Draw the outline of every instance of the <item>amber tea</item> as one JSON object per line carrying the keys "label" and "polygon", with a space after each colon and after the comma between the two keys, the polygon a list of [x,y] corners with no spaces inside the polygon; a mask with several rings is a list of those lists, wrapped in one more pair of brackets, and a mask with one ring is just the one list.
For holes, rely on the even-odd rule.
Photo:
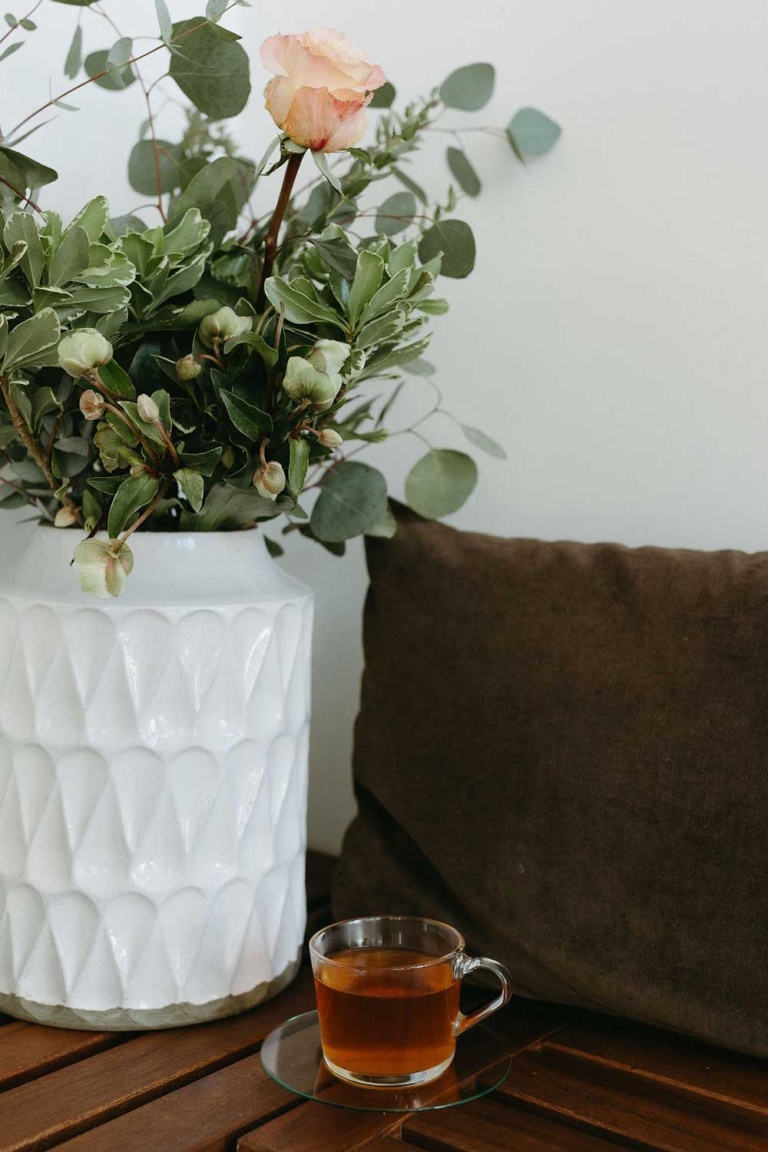
{"label": "amber tea", "polygon": [[330,957],[334,963],[321,969],[315,980],[320,1029],[326,1061],[332,1066],[362,1076],[401,1077],[436,1068],[451,1061],[455,1045],[455,1027],[458,1015],[460,983],[449,962],[434,963],[435,957],[420,951],[384,947],[347,948]]}
{"label": "amber tea", "polygon": [[[441,1075],[453,1061],[457,1036],[508,1002],[512,984],[505,968],[492,959],[469,957],[464,950],[464,940],[457,930],[438,921],[412,916],[375,916],[343,921],[320,930],[309,941],[315,984],[323,1057],[328,1068],[340,1078],[365,1087],[398,1088],[427,1084]],[[491,970],[502,986],[498,997],[471,1016],[464,1016],[459,1009],[460,981],[464,975],[479,968]]]}

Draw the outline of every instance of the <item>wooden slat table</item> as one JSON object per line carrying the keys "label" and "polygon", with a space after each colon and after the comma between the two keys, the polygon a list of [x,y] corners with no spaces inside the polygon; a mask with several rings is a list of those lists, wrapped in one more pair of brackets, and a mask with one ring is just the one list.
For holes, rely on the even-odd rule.
{"label": "wooden slat table", "polygon": [[[310,973],[305,970],[285,994],[247,1015],[198,1027],[137,1035],[59,1031],[0,1019],[0,1152],[41,1152],[49,1147],[72,1152],[382,1152],[495,1152],[609,1152],[628,1148],[659,1152],[768,1152],[768,1064],[627,1022],[519,1000],[495,1017],[495,1026],[513,1057],[510,1075],[491,1095],[454,1109],[410,1115],[353,1112],[304,1101],[279,1087],[263,1071],[258,1052],[264,1036],[283,1019],[314,1007]],[[327,918],[327,860],[314,858],[309,917],[314,927]]]}

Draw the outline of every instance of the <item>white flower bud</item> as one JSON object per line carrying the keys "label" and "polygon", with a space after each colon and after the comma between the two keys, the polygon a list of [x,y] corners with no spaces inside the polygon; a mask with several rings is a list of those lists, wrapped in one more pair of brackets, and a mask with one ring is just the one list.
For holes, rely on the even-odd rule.
{"label": "white flower bud", "polygon": [[111,361],[113,354],[112,344],[99,332],[93,328],[83,328],[71,332],[60,341],[58,348],[59,365],[71,376],[78,378]]}
{"label": "white flower bud", "polygon": [[144,421],[148,423],[154,423],[160,419],[160,411],[156,402],[148,394],[140,394],[137,398],[136,404],[139,417]]}
{"label": "white flower bud", "polygon": [[307,359],[314,368],[329,375],[336,375],[340,372],[350,353],[350,346],[341,342],[329,339],[320,339],[315,344]]}
{"label": "white flower bud", "polygon": [[281,465],[275,461],[270,461],[256,470],[252,482],[257,491],[261,496],[274,501],[284,489],[286,485],[285,473]]}
{"label": "white flower bud", "polygon": [[243,317],[238,316],[232,308],[225,306],[216,312],[205,317],[201,322],[198,329],[198,334],[203,344],[211,348],[215,343],[231,339],[251,329],[253,322],[253,318],[249,316]]}
{"label": "white flower bud", "polygon": [[326,447],[333,449],[340,447],[343,442],[343,438],[339,433],[332,429],[323,429],[319,434],[318,439],[320,444]]}
{"label": "white flower bud", "polygon": [[175,367],[178,378],[182,381],[190,381],[200,376],[203,370],[203,366],[192,355],[188,355],[179,359],[176,363]]}
{"label": "white flower bud", "polygon": [[117,540],[103,541],[92,539],[83,542],[76,547],[74,554],[74,565],[82,590],[101,598],[109,596],[116,597],[122,592],[126,578],[133,569],[133,556],[127,544]]}
{"label": "white flower bud", "polygon": [[306,401],[316,407],[324,408],[331,404],[340,390],[342,382],[340,375],[327,373],[314,367],[309,361],[300,357],[289,357],[283,384],[284,391],[293,399],[298,402]]}
{"label": "white flower bud", "polygon": [[99,420],[103,416],[105,409],[105,404],[104,397],[100,394],[91,389],[87,389],[81,394],[79,402],[80,411],[86,420],[93,421]]}
{"label": "white flower bud", "polygon": [[54,521],[55,528],[68,528],[73,526],[78,522],[78,517],[75,509],[71,506],[63,506],[57,512]]}

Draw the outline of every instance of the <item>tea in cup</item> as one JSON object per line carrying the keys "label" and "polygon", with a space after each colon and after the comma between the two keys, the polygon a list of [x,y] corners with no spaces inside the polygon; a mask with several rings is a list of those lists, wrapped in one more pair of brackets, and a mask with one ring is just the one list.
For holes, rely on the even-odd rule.
{"label": "tea in cup", "polygon": [[[464,939],[456,929],[434,920],[408,916],[382,916],[347,920],[325,928],[313,935],[310,944],[324,1062],[332,1073],[343,1080],[361,1086],[396,1088],[426,1084],[440,1076],[452,1063],[458,1035],[507,1004],[512,992],[510,975],[504,966],[488,958],[470,958],[464,951]],[[466,974],[481,969],[491,970],[502,986],[496,999],[468,1017],[459,1010],[460,981]]]}

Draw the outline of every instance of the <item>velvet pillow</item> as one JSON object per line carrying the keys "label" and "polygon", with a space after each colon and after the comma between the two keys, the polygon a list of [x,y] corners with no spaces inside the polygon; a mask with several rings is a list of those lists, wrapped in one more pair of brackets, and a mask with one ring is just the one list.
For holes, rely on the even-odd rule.
{"label": "velvet pillow", "polygon": [[469,949],[507,963],[519,993],[625,1015],[768,1057],[766,966],[768,935],[768,555],[508,540],[461,532],[402,513],[395,539],[367,541],[370,586],[365,613],[365,674],[355,740],[354,773],[359,814],[347,833],[333,891],[336,917],[385,912],[420,913],[448,921],[464,932]]}

